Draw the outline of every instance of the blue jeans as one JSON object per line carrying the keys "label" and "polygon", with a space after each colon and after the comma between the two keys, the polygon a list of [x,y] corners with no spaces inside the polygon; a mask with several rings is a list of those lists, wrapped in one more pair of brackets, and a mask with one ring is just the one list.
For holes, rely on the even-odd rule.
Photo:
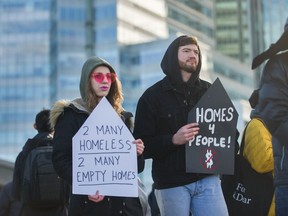
{"label": "blue jeans", "polygon": [[228,212],[225,200],[223,195],[219,175],[212,175],[193,183],[187,185],[171,188],[165,189],[155,190],[155,194],[160,211],[162,216],[189,216],[190,211],[193,216],[228,216]]}
{"label": "blue jeans", "polygon": [[288,186],[276,186],[275,189],[275,206],[276,216],[288,216]]}

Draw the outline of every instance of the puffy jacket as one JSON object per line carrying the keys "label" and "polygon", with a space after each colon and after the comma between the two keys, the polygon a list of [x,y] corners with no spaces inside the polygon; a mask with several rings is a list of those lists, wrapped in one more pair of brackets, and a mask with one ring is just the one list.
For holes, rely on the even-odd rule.
{"label": "puffy jacket", "polygon": [[288,52],[284,52],[273,57],[266,63],[262,76],[260,84],[259,99],[259,105],[258,110],[272,135],[273,150],[274,156],[274,181],[275,185],[288,185],[288,141],[287,137],[288,129]]}
{"label": "puffy jacket", "polygon": [[[259,173],[264,173],[273,172],[274,168],[273,152],[272,145],[272,137],[270,133],[266,128],[262,126],[262,120],[259,118],[252,118],[250,122],[248,123],[245,135],[245,143],[243,155],[248,161],[253,169]],[[273,197],[268,215],[269,216],[275,216],[275,197]]]}

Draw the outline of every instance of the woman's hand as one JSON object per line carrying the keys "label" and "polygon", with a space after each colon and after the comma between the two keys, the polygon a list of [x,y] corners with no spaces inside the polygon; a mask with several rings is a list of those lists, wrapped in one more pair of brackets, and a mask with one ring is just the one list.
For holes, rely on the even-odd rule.
{"label": "woman's hand", "polygon": [[137,154],[137,156],[140,156],[143,152],[145,147],[143,141],[140,139],[136,139],[138,140],[134,140],[133,143],[136,144]]}
{"label": "woman's hand", "polygon": [[97,203],[102,201],[103,200],[105,196],[101,195],[99,195],[99,191],[97,191],[95,195],[88,195],[88,198],[89,200]]}

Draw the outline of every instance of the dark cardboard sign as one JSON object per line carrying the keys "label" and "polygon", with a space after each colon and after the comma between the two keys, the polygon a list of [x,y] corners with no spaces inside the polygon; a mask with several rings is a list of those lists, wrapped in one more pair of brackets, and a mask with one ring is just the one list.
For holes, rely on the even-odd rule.
{"label": "dark cardboard sign", "polygon": [[200,173],[223,174],[234,174],[234,166],[236,130],[238,114],[218,77],[213,84],[206,92],[194,108],[188,113],[188,123],[198,122],[200,130],[193,140],[191,140],[186,145],[186,172],[191,173]]}

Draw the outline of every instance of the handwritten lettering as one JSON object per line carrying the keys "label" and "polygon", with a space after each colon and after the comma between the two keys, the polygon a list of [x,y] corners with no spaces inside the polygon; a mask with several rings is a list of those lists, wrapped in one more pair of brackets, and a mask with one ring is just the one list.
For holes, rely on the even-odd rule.
{"label": "handwritten lettering", "polygon": [[136,178],[136,176],[135,172],[129,171],[112,171],[112,179],[113,181],[122,180],[131,180]]}
{"label": "handwritten lettering", "polygon": [[218,147],[225,148],[228,143],[229,139],[227,139],[223,137],[218,138],[216,137],[210,137],[199,135],[194,139],[189,142],[189,146],[191,146],[193,141],[195,141],[195,145],[198,146],[202,145],[210,147],[211,145],[215,147]]}
{"label": "handwritten lettering", "polygon": [[233,114],[234,108],[232,107],[228,107],[230,108],[222,108],[216,109],[208,108],[204,110],[204,108],[196,108],[196,122],[204,122],[208,123],[215,122],[228,122],[232,120],[233,118]]}
{"label": "handwritten lettering", "polygon": [[103,181],[104,183],[105,179],[105,176],[106,170],[104,171],[93,171],[81,172],[77,172],[77,182],[86,182],[99,181]]}
{"label": "handwritten lettering", "polygon": [[102,156],[96,157],[94,158],[94,162],[96,166],[99,165],[107,165],[105,166],[114,165],[119,165],[120,155],[116,156]]}
{"label": "handwritten lettering", "polygon": [[115,126],[107,125],[103,125],[99,127],[97,125],[96,127],[96,131],[97,135],[102,134],[104,135],[109,134],[109,135],[114,134],[119,135],[117,134],[121,135],[122,133],[123,125],[121,126],[117,125]]}
{"label": "handwritten lettering", "polygon": [[132,145],[130,140],[125,140],[125,141],[121,139],[118,140],[114,139],[108,140],[104,139],[92,140],[88,140],[84,139],[79,141],[79,150],[82,151],[97,150],[106,151],[118,149],[119,150],[130,150]]}

